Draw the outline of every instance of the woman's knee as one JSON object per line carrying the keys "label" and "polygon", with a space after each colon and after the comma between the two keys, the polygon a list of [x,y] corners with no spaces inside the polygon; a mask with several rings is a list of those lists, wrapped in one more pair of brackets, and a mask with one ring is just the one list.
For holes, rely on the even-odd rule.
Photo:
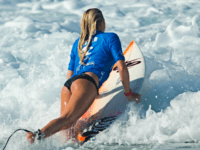
{"label": "woman's knee", "polygon": [[70,127],[76,123],[76,122],[79,118],[76,117],[76,115],[71,116],[73,115],[68,115],[68,112],[67,114],[63,114],[61,117],[61,119],[63,123],[63,129],[66,129]]}

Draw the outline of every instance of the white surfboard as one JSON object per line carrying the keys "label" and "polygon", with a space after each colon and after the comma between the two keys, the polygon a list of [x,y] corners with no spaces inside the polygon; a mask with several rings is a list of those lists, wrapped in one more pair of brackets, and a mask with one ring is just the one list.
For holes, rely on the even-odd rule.
{"label": "white surfboard", "polygon": [[[104,83],[99,90],[99,94],[98,98],[96,98],[91,106],[84,115],[80,118],[76,127],[77,131],[77,139],[80,141],[84,142],[86,137],[86,135],[88,136],[89,134],[81,134],[84,127],[85,128],[86,127],[93,122],[97,122],[97,120],[101,120],[98,122],[106,121],[110,123],[114,120],[115,117],[123,113],[124,112],[129,101],[127,99],[124,94],[124,90],[120,78],[117,66],[115,64],[110,74],[109,78]],[[125,59],[126,64],[128,68],[130,77],[130,87],[133,92],[138,93],[139,93],[142,87],[145,75],[145,64],[143,56],[140,49],[138,47],[134,41],[132,41],[124,53]],[[82,130],[81,130],[77,128],[82,128]],[[102,120],[100,119],[105,118]],[[103,129],[99,130],[102,131]]]}

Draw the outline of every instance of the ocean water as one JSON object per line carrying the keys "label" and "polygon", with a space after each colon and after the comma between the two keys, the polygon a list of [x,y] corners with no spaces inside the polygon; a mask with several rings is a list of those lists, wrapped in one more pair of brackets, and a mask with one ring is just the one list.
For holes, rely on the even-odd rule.
{"label": "ocean water", "polygon": [[66,79],[70,53],[73,42],[80,36],[80,20],[83,13],[86,9],[96,7],[102,10],[106,21],[106,31],[117,33],[122,43],[123,51],[133,39],[142,51],[146,61],[146,78],[141,92],[142,96],[142,102],[138,105],[131,103],[127,107],[127,111],[107,130],[103,132],[90,141],[81,146],[74,144],[70,141],[66,143],[62,143],[62,138],[59,133],[51,137],[40,143],[37,142],[31,145],[27,143],[25,133],[20,131],[13,136],[8,144],[6,150],[72,150],[76,149],[91,150],[89,149],[101,150],[105,149],[112,150],[118,149],[123,150],[200,150],[200,54],[200,0],[132,0],[114,0],[110,1],[106,0],[6,0],[0,0],[0,148],[4,145],[7,139],[12,132],[19,128],[23,128],[35,131],[45,125],[52,119],[59,117],[60,111],[60,91]]}

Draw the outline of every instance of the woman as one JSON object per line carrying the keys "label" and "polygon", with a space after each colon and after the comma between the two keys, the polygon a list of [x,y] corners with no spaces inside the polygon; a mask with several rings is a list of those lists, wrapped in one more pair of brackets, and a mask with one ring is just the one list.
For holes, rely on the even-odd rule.
{"label": "woman", "polygon": [[[120,41],[117,35],[113,33],[104,33],[105,29],[105,23],[103,15],[99,9],[93,8],[95,9],[89,9],[83,14],[81,22],[81,37],[75,41],[73,45],[70,57],[71,57],[68,69],[67,78],[68,79],[64,85],[61,92],[61,116],[58,118],[51,121],[44,127],[40,130],[38,132],[39,139],[48,137],[59,131],[70,128],[88,109],[91,105],[98,94],[98,90],[104,81],[106,81],[112,69],[112,66],[116,63],[118,67],[125,94],[128,100],[133,100],[139,103],[141,98],[140,94],[132,93],[129,86],[129,75],[128,70],[124,62],[124,57],[122,52],[121,45]],[[27,135],[29,142],[33,143],[36,135],[37,134],[29,132]]]}

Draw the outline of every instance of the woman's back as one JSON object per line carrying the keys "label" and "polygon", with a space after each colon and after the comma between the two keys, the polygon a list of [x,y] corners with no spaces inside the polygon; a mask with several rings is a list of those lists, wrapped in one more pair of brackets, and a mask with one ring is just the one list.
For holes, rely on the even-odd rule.
{"label": "woman's back", "polygon": [[[74,71],[74,75],[73,76],[84,73],[85,72],[92,72],[96,74],[99,78],[99,87],[101,86],[104,81],[108,79],[109,74],[112,69],[113,65],[119,60],[124,60],[124,57],[122,52],[121,45],[119,38],[115,33],[106,33],[99,31],[97,31],[95,35],[94,35],[92,39],[92,43],[91,43],[88,51],[85,56],[83,61],[85,65],[84,65],[80,63],[80,59],[78,55],[78,45],[79,39],[77,39],[73,46],[71,53],[71,59],[70,61],[68,70],[70,70]],[[87,44],[87,41],[83,46],[83,53],[85,50],[85,48]]]}

